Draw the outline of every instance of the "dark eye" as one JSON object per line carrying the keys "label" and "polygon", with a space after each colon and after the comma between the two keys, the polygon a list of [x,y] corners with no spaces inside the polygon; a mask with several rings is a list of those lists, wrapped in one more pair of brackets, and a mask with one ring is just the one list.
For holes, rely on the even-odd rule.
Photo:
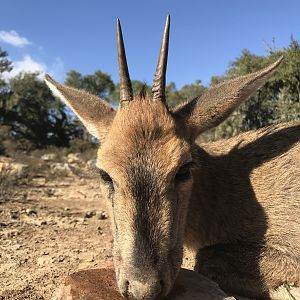
{"label": "dark eye", "polygon": [[101,169],[99,169],[99,174],[104,183],[107,184],[111,185],[113,188],[113,181],[111,177],[110,177],[108,173]]}
{"label": "dark eye", "polygon": [[191,175],[191,169],[192,163],[187,163],[183,165],[182,165],[180,169],[178,171],[175,176],[175,180],[178,181],[184,181],[190,179]]}

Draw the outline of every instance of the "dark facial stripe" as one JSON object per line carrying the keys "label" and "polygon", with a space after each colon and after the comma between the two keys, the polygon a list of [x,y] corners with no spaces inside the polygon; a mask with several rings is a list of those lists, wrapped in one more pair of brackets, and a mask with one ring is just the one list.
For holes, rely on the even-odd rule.
{"label": "dark facial stripe", "polygon": [[134,246],[133,263],[141,265],[142,264],[157,264],[159,259],[158,251],[159,247],[158,241],[155,238],[157,227],[157,222],[160,220],[155,220],[156,211],[159,209],[159,201],[158,180],[155,176],[155,172],[153,172],[147,163],[138,163],[140,164],[130,166],[128,170],[129,180],[129,188],[135,202],[136,212],[134,223],[136,235]]}

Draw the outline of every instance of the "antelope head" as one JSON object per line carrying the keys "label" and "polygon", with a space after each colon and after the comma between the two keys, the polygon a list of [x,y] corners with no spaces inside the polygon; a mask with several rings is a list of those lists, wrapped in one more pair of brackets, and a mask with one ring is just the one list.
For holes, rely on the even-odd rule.
{"label": "antelope head", "polygon": [[193,165],[195,158],[192,150],[195,140],[202,132],[219,124],[241,103],[260,87],[279,65],[282,58],[261,71],[237,78],[210,89],[202,96],[172,110],[166,105],[165,88],[170,20],[168,15],[166,23],[151,95],[133,95],[126,59],[122,34],[119,19],[117,25],[118,58],[120,81],[120,104],[117,112],[100,98],[82,91],[60,84],[47,75],[45,79],[51,90],[69,106],[91,133],[101,141],[97,157],[97,166],[101,180],[102,190],[106,195],[111,218],[111,224],[114,240],[114,262],[117,281],[120,292],[128,299],[155,299],[162,298],[170,292],[182,262],[185,223],[194,176]]}

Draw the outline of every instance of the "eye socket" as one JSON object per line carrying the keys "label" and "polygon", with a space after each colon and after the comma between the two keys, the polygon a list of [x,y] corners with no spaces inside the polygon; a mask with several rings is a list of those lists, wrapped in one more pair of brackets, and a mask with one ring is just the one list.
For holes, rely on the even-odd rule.
{"label": "eye socket", "polygon": [[98,172],[101,178],[105,184],[108,184],[113,187],[113,181],[109,174],[103,170],[102,169],[98,169]]}
{"label": "eye socket", "polygon": [[191,178],[191,168],[193,164],[192,161],[181,166],[179,170],[177,172],[175,176],[175,180],[178,181],[183,181],[187,180]]}

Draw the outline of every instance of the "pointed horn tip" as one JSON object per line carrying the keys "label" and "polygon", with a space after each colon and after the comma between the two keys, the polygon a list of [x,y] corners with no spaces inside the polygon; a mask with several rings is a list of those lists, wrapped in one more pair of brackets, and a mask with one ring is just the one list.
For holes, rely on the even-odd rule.
{"label": "pointed horn tip", "polygon": [[120,20],[121,19],[117,18],[117,25],[116,23],[117,27],[117,34],[119,34],[121,30],[121,27]]}
{"label": "pointed horn tip", "polygon": [[168,28],[170,27],[170,14],[168,14],[166,18],[166,22],[165,27]]}

